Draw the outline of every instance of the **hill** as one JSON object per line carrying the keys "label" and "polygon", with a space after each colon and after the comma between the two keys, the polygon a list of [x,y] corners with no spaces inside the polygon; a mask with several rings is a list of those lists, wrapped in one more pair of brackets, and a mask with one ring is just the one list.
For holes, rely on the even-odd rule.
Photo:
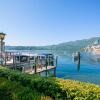
{"label": "hill", "polygon": [[73,52],[78,51],[82,51],[83,49],[84,48],[89,45],[92,45],[95,41],[99,40],[100,42],[100,37],[95,37],[93,38],[80,40],[72,41],[64,43],[59,44],[57,45],[43,46],[6,46],[6,50],[51,50],[62,51]]}

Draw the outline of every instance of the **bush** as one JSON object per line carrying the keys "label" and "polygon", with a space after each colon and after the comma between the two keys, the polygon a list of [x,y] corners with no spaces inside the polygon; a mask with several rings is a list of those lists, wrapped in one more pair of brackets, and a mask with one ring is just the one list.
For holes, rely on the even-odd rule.
{"label": "bush", "polygon": [[89,83],[82,82],[73,80],[67,80],[56,78],[56,81],[59,81],[57,82],[62,90],[67,91],[68,95],[68,99],[71,100],[100,100],[100,86],[98,85],[93,84]]}
{"label": "bush", "polygon": [[23,87],[20,83],[16,82],[12,82],[4,78],[0,77],[0,98],[2,98],[2,100],[40,100],[41,99],[41,95],[35,91],[34,92],[28,87]]}
{"label": "bush", "polygon": [[11,70],[6,68],[0,67],[0,76],[1,76],[13,81],[17,81],[21,83],[23,86],[27,86],[38,92],[39,92],[47,96],[51,96],[53,98],[61,98],[63,94],[65,94],[67,96],[66,94],[66,90],[65,93],[63,92],[65,91],[62,91],[59,87],[57,83],[56,85],[56,82],[51,78],[46,78],[45,76],[45,78],[35,75],[31,75],[23,73],[16,71]]}
{"label": "bush", "polygon": [[17,71],[13,71],[5,68],[0,67],[0,76],[3,77],[4,77],[12,81],[16,81],[20,82],[21,85],[26,86],[34,91],[41,93],[45,96],[49,96],[55,99],[56,100],[100,100],[100,86],[98,85],[87,83],[71,80],[67,80],[56,78],[52,78],[42,77],[35,75],[31,75],[23,73]]}

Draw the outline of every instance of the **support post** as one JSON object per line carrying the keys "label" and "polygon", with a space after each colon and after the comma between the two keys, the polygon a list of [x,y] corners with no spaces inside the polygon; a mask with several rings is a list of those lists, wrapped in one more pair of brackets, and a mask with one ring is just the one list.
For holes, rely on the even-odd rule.
{"label": "support post", "polygon": [[35,62],[34,71],[35,75],[37,72],[37,67],[36,69],[37,65],[37,57],[35,57]]}
{"label": "support post", "polygon": [[5,59],[4,57],[5,61],[5,67],[6,65],[6,61],[7,55],[5,51]]}
{"label": "support post", "polygon": [[77,70],[80,71],[80,52],[78,52],[78,61]]}
{"label": "support post", "polygon": [[54,77],[56,77],[56,66],[54,69]]}
{"label": "support post", "polygon": [[15,66],[15,71],[17,69],[16,60],[16,56],[14,56],[14,60]]}
{"label": "support post", "polygon": [[47,63],[48,63],[47,58],[46,56],[46,75],[47,77],[47,68],[48,64]]}
{"label": "support post", "polygon": [[[18,53],[19,58],[18,56],[19,60],[18,62],[20,67],[22,67],[21,64],[21,52]],[[25,67],[21,69],[24,69],[24,73],[25,71]]]}
{"label": "support post", "polygon": [[58,61],[58,56],[56,56],[56,62],[54,70],[54,75],[56,78],[56,69]]}
{"label": "support post", "polygon": [[1,48],[0,52],[1,54],[0,55],[1,65],[3,65],[3,61],[1,60],[3,60],[2,53],[3,49],[2,51],[3,47],[2,48],[3,44],[2,46],[3,40],[1,39],[0,43],[1,41],[0,45],[1,43]]}
{"label": "support post", "polygon": [[13,68],[15,71],[15,66],[14,63],[15,65],[14,55],[13,53]]}
{"label": "support post", "polygon": [[58,60],[58,56],[56,56],[56,66],[54,67],[57,67]]}

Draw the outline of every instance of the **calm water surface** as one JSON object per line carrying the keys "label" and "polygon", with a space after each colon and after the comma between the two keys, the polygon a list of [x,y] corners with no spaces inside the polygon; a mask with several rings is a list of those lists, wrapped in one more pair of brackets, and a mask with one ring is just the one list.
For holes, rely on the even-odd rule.
{"label": "calm water surface", "polygon": [[86,82],[91,82],[96,84],[100,84],[100,63],[97,63],[92,61],[88,59],[87,60],[87,56],[85,59],[85,55],[82,59],[81,57],[80,69],[78,65],[76,65],[78,64],[73,62],[71,57],[61,56],[59,56],[57,70],[56,75],[57,73],[57,77],[63,78],[65,79],[69,79],[78,80]]}

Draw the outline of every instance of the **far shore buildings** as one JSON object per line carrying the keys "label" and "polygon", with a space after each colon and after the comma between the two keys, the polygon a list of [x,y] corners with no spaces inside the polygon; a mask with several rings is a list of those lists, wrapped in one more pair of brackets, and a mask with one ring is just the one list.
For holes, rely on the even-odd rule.
{"label": "far shore buildings", "polygon": [[94,54],[100,55],[100,47],[99,40],[95,41],[93,45],[89,46],[88,45],[85,49],[85,51],[90,52]]}

